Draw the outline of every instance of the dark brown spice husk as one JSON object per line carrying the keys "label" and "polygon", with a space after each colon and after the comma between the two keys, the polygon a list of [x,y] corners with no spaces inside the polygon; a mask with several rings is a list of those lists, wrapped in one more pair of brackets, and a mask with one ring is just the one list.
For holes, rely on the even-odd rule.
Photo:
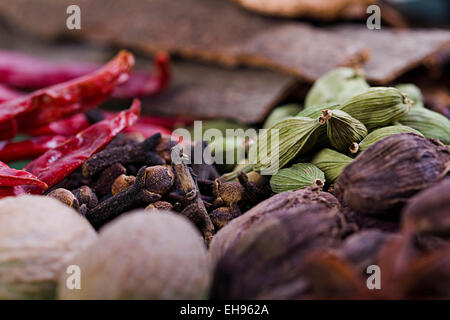
{"label": "dark brown spice husk", "polygon": [[406,201],[415,194],[441,180],[450,171],[450,149],[436,140],[423,138],[414,134],[407,133],[388,137],[374,144],[357,157],[340,175],[334,187],[334,191],[337,196],[344,204],[361,213],[378,216],[397,214]]}

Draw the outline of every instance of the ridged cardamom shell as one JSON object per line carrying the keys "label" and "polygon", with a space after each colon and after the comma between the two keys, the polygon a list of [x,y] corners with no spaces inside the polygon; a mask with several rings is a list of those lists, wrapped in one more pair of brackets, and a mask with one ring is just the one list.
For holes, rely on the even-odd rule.
{"label": "ridged cardamom shell", "polygon": [[338,108],[348,113],[348,114],[362,122],[369,130],[378,127],[385,126],[400,120],[410,111],[412,104],[412,100],[408,99],[406,95],[402,94],[397,88],[377,87],[369,89],[369,90],[350,99]]}
{"label": "ridged cardamom shell", "polygon": [[362,214],[382,216],[391,213],[398,214],[399,210],[409,198],[418,192],[434,184],[446,176],[450,169],[450,149],[435,139],[430,140],[412,133],[405,133],[390,136],[372,145],[347,166],[339,177],[335,184],[335,193],[343,203]]}
{"label": "ridged cardamom shell", "polygon": [[416,85],[412,84],[400,84],[395,87],[403,93],[407,95],[407,97],[411,99],[413,102],[413,107],[423,107],[423,96],[421,91]]}
{"label": "ridged cardamom shell", "polygon": [[367,128],[358,120],[354,118],[347,113],[341,110],[324,110],[321,119],[326,122],[327,128],[327,136],[332,146],[342,152],[347,152],[350,145],[354,142],[359,142],[367,136],[368,132]]}
{"label": "ridged cardamom shell", "polygon": [[412,108],[409,113],[405,115],[400,119],[400,123],[404,125],[415,129],[423,134],[427,138],[434,138],[439,139],[442,143],[446,144],[450,144],[450,120],[443,115],[433,111],[426,108]]}
{"label": "ridged cardamom shell", "polygon": [[289,168],[282,169],[277,173],[271,177],[270,182],[271,189],[276,193],[279,193],[287,191],[293,191],[301,189],[312,186],[322,187],[325,182],[325,176],[323,172],[317,167],[310,163],[298,163]]}
{"label": "ridged cardamom shell", "polygon": [[335,182],[335,181],[342,172],[353,160],[352,158],[345,155],[329,148],[325,148],[320,151],[312,158],[311,163],[317,167],[324,172],[326,180],[330,184]]}
{"label": "ridged cardamom shell", "polygon": [[299,105],[295,104],[289,104],[282,106],[278,107],[272,111],[265,121],[263,127],[264,129],[268,129],[274,125],[278,122],[287,118],[295,116],[300,112],[301,108]]}
{"label": "ridged cardamom shell", "polygon": [[342,67],[330,71],[316,81],[308,93],[305,100],[305,107],[307,108],[313,105],[328,103],[342,103],[356,95],[364,92],[370,88],[369,84],[365,80],[361,71],[350,68]]}
{"label": "ridged cardamom shell", "polygon": [[414,129],[407,126],[399,125],[392,125],[394,126],[389,126],[376,129],[371,132],[359,143],[355,143],[351,144],[349,149],[351,153],[356,153],[360,151],[363,151],[369,147],[373,144],[389,136],[402,133],[414,133],[420,136],[424,136],[420,132]]}
{"label": "ridged cardamom shell", "polygon": [[[280,121],[271,128],[263,131],[256,142],[250,147],[249,154],[249,163],[253,165],[253,169],[257,171],[271,168],[274,164],[278,163],[278,169],[284,166],[298,154],[311,150],[317,140],[316,130],[322,125],[318,120],[304,117],[294,117]],[[274,141],[273,130],[278,133],[278,145],[273,145]]]}

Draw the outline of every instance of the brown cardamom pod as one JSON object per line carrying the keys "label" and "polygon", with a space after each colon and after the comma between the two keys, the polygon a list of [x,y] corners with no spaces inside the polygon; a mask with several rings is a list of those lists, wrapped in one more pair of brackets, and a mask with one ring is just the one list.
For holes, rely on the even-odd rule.
{"label": "brown cardamom pod", "polygon": [[390,136],[374,144],[367,149],[345,168],[339,177],[335,185],[335,193],[342,202],[358,212],[365,214],[381,216],[398,212],[408,199],[418,192],[434,184],[446,176],[450,169],[450,149],[437,140],[424,138],[414,134],[406,133]]}

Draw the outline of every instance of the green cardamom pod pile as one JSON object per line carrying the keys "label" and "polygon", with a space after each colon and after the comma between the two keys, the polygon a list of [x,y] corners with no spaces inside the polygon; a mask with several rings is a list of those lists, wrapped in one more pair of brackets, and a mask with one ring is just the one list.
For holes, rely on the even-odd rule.
{"label": "green cardamom pod pile", "polygon": [[263,127],[264,129],[268,129],[274,125],[278,122],[285,119],[296,115],[300,112],[301,108],[298,104],[290,104],[278,107],[272,111],[265,121]]}
{"label": "green cardamom pod pile", "polygon": [[356,153],[360,151],[363,151],[375,143],[389,136],[402,133],[414,133],[420,136],[424,136],[420,132],[414,129],[407,126],[401,125],[394,125],[392,126],[383,127],[370,132],[360,143],[356,143],[351,144],[349,149],[351,153]]}
{"label": "green cardamom pod pile", "polygon": [[400,123],[406,126],[408,126],[420,132],[427,138],[434,138],[439,139],[442,143],[446,144],[450,144],[450,120],[443,115],[433,111],[426,108],[412,108],[411,111],[400,119]]}
{"label": "green cardamom pod pile", "polygon": [[359,142],[364,139],[368,133],[367,129],[362,123],[345,112],[341,110],[323,110],[321,119],[326,122],[327,129],[327,136],[332,146],[342,152],[347,152],[350,145],[354,142]]}
{"label": "green cardamom pod pile", "polygon": [[356,95],[364,92],[370,88],[369,84],[367,83],[361,70],[356,70],[351,68],[341,67],[342,68],[337,68],[329,72],[316,81],[308,93],[305,100],[305,108],[309,108],[311,106],[319,104],[332,103],[342,103]]}
{"label": "green cardamom pod pile", "polygon": [[388,125],[398,121],[408,114],[412,106],[412,100],[408,99],[402,92],[395,88],[383,87],[376,87],[370,89],[364,93],[354,96],[339,107],[339,109],[348,113],[348,114],[362,122],[369,130],[374,128]]}
{"label": "green cardamom pod pile", "polygon": [[273,192],[278,193],[289,191],[293,191],[305,188],[311,186],[317,186],[322,187],[325,182],[325,176],[323,172],[318,168],[314,165],[310,163],[298,163],[289,168],[282,169],[277,173],[271,177],[270,181],[270,185]]}
{"label": "green cardamom pod pile", "polygon": [[329,148],[325,148],[320,151],[312,158],[311,163],[317,167],[324,172],[326,180],[330,184],[335,182],[346,166],[350,164],[353,160],[352,158],[345,155]]}

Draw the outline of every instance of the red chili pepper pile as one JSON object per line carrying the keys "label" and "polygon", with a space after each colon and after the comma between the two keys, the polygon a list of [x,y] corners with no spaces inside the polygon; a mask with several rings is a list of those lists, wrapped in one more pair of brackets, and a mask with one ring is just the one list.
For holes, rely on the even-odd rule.
{"label": "red chili pepper pile", "polygon": [[[159,132],[169,134],[179,119],[154,118],[149,117],[138,121],[140,110],[140,102],[136,98],[129,110],[114,114],[110,113],[103,114],[106,119],[92,124],[92,118],[86,116],[84,112],[97,106],[110,97],[125,98],[155,94],[165,89],[170,81],[170,59],[162,53],[155,58],[156,76],[140,72],[130,72],[135,60],[131,53],[123,51],[103,67],[80,63],[58,64],[15,52],[0,51],[0,140],[10,140],[20,132],[33,136],[29,139],[20,142],[0,141],[0,160],[7,162],[37,158],[26,166],[23,171],[14,169],[0,161],[0,197],[20,195],[26,193],[41,193],[46,189],[53,186],[69,175],[94,154],[101,150],[121,131],[139,132],[146,136]],[[23,93],[12,88],[33,89],[39,90],[29,93]]]}

